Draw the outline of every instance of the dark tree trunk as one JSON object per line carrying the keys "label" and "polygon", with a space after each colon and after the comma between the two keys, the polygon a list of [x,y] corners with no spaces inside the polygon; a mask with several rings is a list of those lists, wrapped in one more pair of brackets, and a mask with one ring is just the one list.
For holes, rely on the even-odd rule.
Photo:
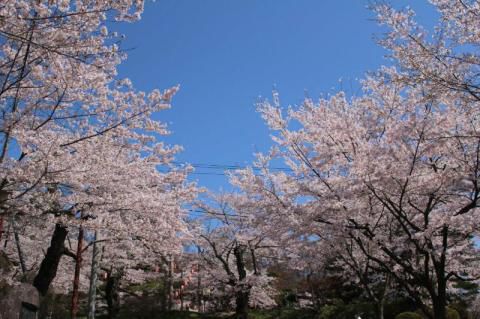
{"label": "dark tree trunk", "polygon": [[384,303],[385,299],[383,298],[378,302],[377,307],[377,313],[378,319],[384,319]]}
{"label": "dark tree trunk", "polygon": [[4,217],[2,216],[0,216],[0,241],[1,241],[3,233]]}
{"label": "dark tree trunk", "polygon": [[172,256],[170,256],[170,258],[168,262],[168,288],[167,286],[168,299],[167,310],[170,311],[172,310],[173,304],[173,283],[174,261]]}
{"label": "dark tree trunk", "polygon": [[245,291],[241,290],[243,291],[238,291],[236,297],[236,307],[235,311],[236,313],[235,318],[238,319],[247,319],[248,317],[249,292]]}
{"label": "dark tree trunk", "polygon": [[377,313],[378,319],[384,319],[384,312],[386,297],[388,293],[390,282],[390,277],[387,275],[385,278],[384,285],[380,295],[379,296],[376,301],[377,307]]}
{"label": "dark tree trunk", "polygon": [[61,258],[65,251],[65,247],[64,245],[68,232],[67,228],[59,224],[56,224],[54,232],[52,236],[51,243],[44,258],[41,263],[40,268],[34,280],[33,284],[37,289],[41,295],[45,296],[51,283],[54,279],[56,275],[57,271]]}
{"label": "dark tree trunk", "polygon": [[202,296],[201,285],[200,266],[201,265],[197,264],[197,293],[196,298],[197,306],[197,310],[199,313],[202,312]]}
{"label": "dark tree trunk", "polygon": [[446,295],[446,283],[444,280],[440,280],[437,284],[437,294],[436,296],[432,296],[433,312],[433,317],[436,319],[445,319],[446,317],[446,308],[447,304]]}
{"label": "dark tree trunk", "polygon": [[110,319],[115,319],[119,311],[120,303],[118,291],[120,279],[122,277],[118,274],[114,274],[108,273],[107,281],[105,289],[107,305],[108,317]]}
{"label": "dark tree trunk", "polygon": [[4,230],[5,236],[6,234],[4,243],[3,248],[5,250],[8,244],[10,231],[10,227],[11,227],[10,223],[9,223],[6,231],[5,232]]}
{"label": "dark tree trunk", "polygon": [[[0,213],[2,214],[0,217],[0,241],[1,241],[4,230],[4,214],[6,214],[6,210],[3,206],[3,204],[8,198],[9,192],[7,192],[2,189],[0,189]],[[0,184],[0,188],[2,188],[5,186],[6,182],[5,178]]]}
{"label": "dark tree trunk", "polygon": [[162,312],[166,312],[167,311],[168,297],[168,289],[167,291],[168,284],[168,280],[167,276],[163,276],[162,281],[163,279],[163,285],[161,288],[160,294],[161,310]]}
{"label": "dark tree trunk", "polygon": [[448,245],[448,239],[449,233],[448,226],[444,224],[442,231],[442,242],[443,250],[439,260],[436,263],[434,258],[432,258],[434,264],[436,277],[437,281],[436,286],[437,289],[436,294],[432,291],[431,295],[433,307],[433,314],[435,319],[446,319],[446,313],[447,297],[446,293],[447,285],[447,278],[445,277],[446,253]]}
{"label": "dark tree trunk", "polygon": [[183,291],[180,291],[179,295],[180,303],[180,310],[183,311],[184,309],[184,304]]}
{"label": "dark tree trunk", "polygon": [[433,303],[434,318],[437,319],[446,319],[446,303],[439,301]]}
{"label": "dark tree trunk", "polygon": [[183,300],[184,281],[183,277],[184,277],[183,269],[182,267],[181,272],[180,289],[178,290],[179,294],[178,296],[180,300],[180,310],[183,311],[184,309],[184,298]]}
{"label": "dark tree trunk", "polygon": [[71,319],[76,319],[78,310],[79,298],[79,281],[81,268],[82,258],[83,242],[84,232],[83,227],[80,226],[79,230],[77,246],[77,250],[75,264],[75,270],[73,284],[73,288],[71,306]]}
{"label": "dark tree trunk", "polygon": [[246,272],[244,257],[245,247],[239,245],[234,248],[234,254],[236,262],[238,277],[239,277],[240,287],[237,287],[236,300],[236,319],[248,319],[248,311],[249,299],[250,287],[245,286]]}

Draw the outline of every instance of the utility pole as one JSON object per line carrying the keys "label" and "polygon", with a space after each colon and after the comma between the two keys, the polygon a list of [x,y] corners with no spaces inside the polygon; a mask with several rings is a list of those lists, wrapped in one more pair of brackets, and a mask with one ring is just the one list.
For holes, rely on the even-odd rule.
{"label": "utility pole", "polygon": [[26,269],[25,261],[22,249],[21,248],[20,237],[19,239],[18,229],[16,228],[15,219],[15,215],[12,215],[10,220],[11,220],[12,229],[13,231],[17,249],[18,254],[21,267],[23,275],[25,275],[27,270]]}
{"label": "utility pole", "polygon": [[72,300],[71,307],[71,319],[75,319],[78,311],[79,295],[79,281],[81,268],[82,258],[83,244],[84,230],[81,225],[79,228],[77,248],[74,279],[73,284]]}
{"label": "utility pole", "polygon": [[98,271],[100,267],[101,252],[101,248],[98,239],[98,234],[96,230],[95,232],[93,246],[92,259],[91,270],[89,291],[88,300],[88,319],[94,319],[95,317],[96,299],[96,295],[98,275]]}
{"label": "utility pole", "polygon": [[168,266],[168,311],[170,311],[172,310],[173,300],[173,276],[174,268],[173,270],[174,265],[173,256],[171,255],[169,255]]}

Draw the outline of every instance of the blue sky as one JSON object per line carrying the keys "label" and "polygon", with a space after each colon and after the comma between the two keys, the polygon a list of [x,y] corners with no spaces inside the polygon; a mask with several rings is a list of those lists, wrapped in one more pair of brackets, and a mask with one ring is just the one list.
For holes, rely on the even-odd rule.
{"label": "blue sky", "polygon": [[[120,66],[120,77],[130,77],[138,90],[161,89],[180,84],[182,88],[173,100],[172,109],[157,115],[168,124],[173,134],[165,139],[168,143],[182,145],[185,150],[177,157],[180,162],[247,166],[253,159],[253,152],[267,151],[271,144],[268,130],[253,106],[259,97],[270,97],[273,86],[277,87],[283,105],[300,103],[307,92],[313,98],[340,90],[339,79],[343,79],[342,87],[353,94],[359,86],[354,82],[366,72],[389,62],[382,57],[387,53],[375,44],[374,36],[380,36],[382,31],[373,20],[374,15],[366,7],[370,3],[366,0],[159,0],[147,3],[142,20],[134,24],[112,25],[113,30],[126,34],[122,48],[129,49],[129,58]],[[221,170],[200,169],[191,177],[201,185],[216,190],[228,187]],[[399,8],[409,4],[417,11],[418,19],[430,26],[436,14],[426,1],[394,1],[393,5]]]}

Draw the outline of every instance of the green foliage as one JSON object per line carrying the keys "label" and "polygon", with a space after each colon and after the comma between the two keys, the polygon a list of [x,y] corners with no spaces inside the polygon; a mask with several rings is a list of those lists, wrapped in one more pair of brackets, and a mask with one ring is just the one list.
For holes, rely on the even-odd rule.
{"label": "green foliage", "polygon": [[397,319],[422,319],[424,318],[420,315],[414,312],[404,312],[399,314],[394,318]]}
{"label": "green foliage", "polygon": [[[168,312],[155,311],[146,313],[131,312],[127,313],[125,312],[121,312],[117,319],[157,319],[214,319],[214,317],[210,317],[206,315],[193,312],[183,311],[170,311]],[[220,318],[222,317],[217,317]]]}
{"label": "green foliage", "polygon": [[161,314],[161,316],[159,315],[155,318],[170,319],[192,319],[203,318],[200,314],[192,312],[184,311],[169,311],[171,312],[166,312]]}
{"label": "green foliage", "polygon": [[[267,310],[251,310],[249,314],[249,319],[310,319],[315,318],[315,312],[311,309],[280,308],[281,309]],[[208,319],[215,319],[212,317]]]}
{"label": "green foliage", "polygon": [[458,311],[454,309],[449,307],[448,309],[447,307],[447,319],[461,319],[461,317]]}
{"label": "green foliage", "polygon": [[454,302],[449,305],[449,308],[456,310],[460,316],[461,319],[470,319],[469,314],[469,304],[463,300],[459,300],[455,302]]}
{"label": "green foliage", "polygon": [[154,294],[165,289],[163,282],[163,281],[156,279],[151,279],[153,280],[148,280],[140,284],[135,284],[129,285],[126,289],[128,292],[133,293],[140,293],[143,295],[149,295]]}
{"label": "green foliage", "polygon": [[286,306],[288,307],[297,302],[297,297],[296,293],[291,290],[284,290],[281,296],[281,305]]}
{"label": "green foliage", "polygon": [[[447,307],[446,310],[446,319],[462,319],[462,317],[458,311],[452,307]],[[424,318],[423,313],[419,308],[416,312],[416,314],[420,316],[419,318]],[[428,312],[433,313],[431,309],[428,310],[430,311]]]}
{"label": "green foliage", "polygon": [[384,314],[385,318],[395,318],[395,316],[403,312],[415,312],[417,308],[414,301],[406,297],[394,297],[396,298],[391,298],[391,300],[387,300],[384,306]]}
{"label": "green foliage", "polygon": [[366,318],[375,317],[375,309],[373,305],[369,303],[363,302],[355,302],[346,304],[342,301],[337,299],[338,300],[333,300],[333,303],[324,306],[320,308],[317,318],[320,319],[347,319],[354,318],[359,315]]}
{"label": "green foliage", "polygon": [[327,319],[334,318],[336,313],[339,311],[339,307],[335,305],[325,305],[320,309],[318,317],[320,319]]}
{"label": "green foliage", "polygon": [[[453,286],[457,289],[461,291],[461,295],[455,296],[453,297],[459,300],[457,301],[470,301],[474,299],[477,295],[480,287],[479,286],[476,282],[463,280],[455,279],[454,278],[454,282]],[[466,274],[461,274],[466,276],[468,275]]]}

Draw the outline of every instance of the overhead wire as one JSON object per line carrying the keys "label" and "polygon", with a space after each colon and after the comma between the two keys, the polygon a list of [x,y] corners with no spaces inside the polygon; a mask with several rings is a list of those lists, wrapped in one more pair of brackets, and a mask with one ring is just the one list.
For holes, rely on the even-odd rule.
{"label": "overhead wire", "polygon": [[[229,170],[244,169],[248,168],[248,166],[236,165],[218,164],[200,163],[196,163],[180,162],[174,161],[171,163],[178,165],[190,165],[194,167],[201,168],[223,169]],[[269,167],[270,170],[286,170],[291,171],[291,169],[287,167]],[[254,170],[261,170],[261,168],[257,167],[250,167]]]}
{"label": "overhead wire", "polygon": [[[199,171],[201,172],[195,172],[189,173],[195,175],[203,175],[222,176],[226,176],[226,171],[240,170],[249,168],[256,172],[262,171],[262,168],[256,167],[251,167],[233,164],[227,164],[205,163],[193,163],[173,161],[172,164],[180,166],[185,166],[189,165],[196,169],[213,170],[213,172],[209,171],[205,172]],[[268,167],[269,170],[274,171],[281,172],[279,171],[288,172],[292,172],[293,170],[287,167]],[[218,170],[222,170],[224,172],[218,172]]]}

